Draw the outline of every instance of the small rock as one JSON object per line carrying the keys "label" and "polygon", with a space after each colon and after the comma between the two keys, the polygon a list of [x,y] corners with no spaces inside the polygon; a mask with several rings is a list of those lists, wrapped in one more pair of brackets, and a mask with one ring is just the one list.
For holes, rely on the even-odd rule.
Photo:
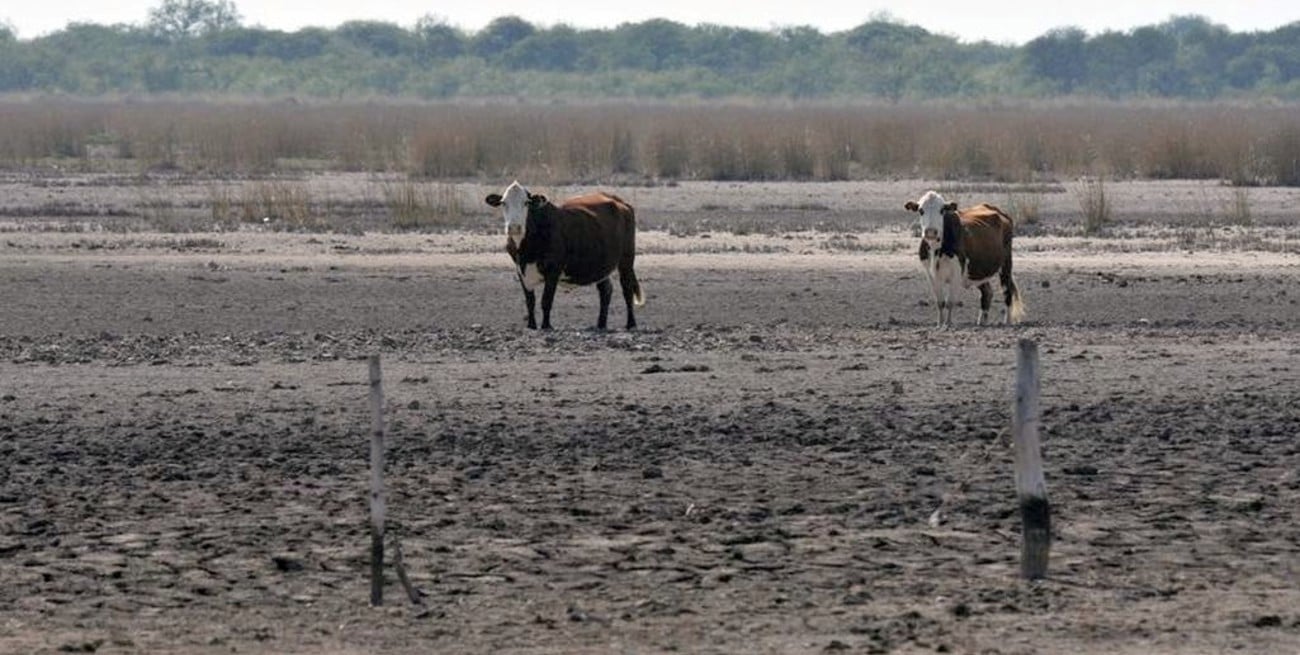
{"label": "small rock", "polygon": [[575,622],[583,622],[608,623],[609,620],[601,616],[589,613],[576,606],[570,606],[567,610],[567,616],[570,621]]}
{"label": "small rock", "polygon": [[95,640],[86,642],[67,644],[62,645],[57,649],[61,652],[70,653],[93,653],[97,651],[99,647],[103,644],[103,640]]}
{"label": "small rock", "polygon": [[272,561],[278,571],[287,572],[301,571],[305,569],[305,564],[301,559],[291,555],[283,554],[271,556]]}
{"label": "small rock", "polygon": [[1282,623],[1280,616],[1276,615],[1265,615],[1258,618],[1254,621],[1254,626],[1260,628],[1264,628],[1281,627]]}

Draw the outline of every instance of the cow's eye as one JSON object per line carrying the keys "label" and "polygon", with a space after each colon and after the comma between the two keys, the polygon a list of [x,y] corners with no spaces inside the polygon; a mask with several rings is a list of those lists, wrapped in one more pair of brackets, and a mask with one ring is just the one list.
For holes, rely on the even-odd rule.
{"label": "cow's eye", "polygon": [[918,213],[923,216],[925,213],[926,212],[922,209],[917,211],[919,212]]}

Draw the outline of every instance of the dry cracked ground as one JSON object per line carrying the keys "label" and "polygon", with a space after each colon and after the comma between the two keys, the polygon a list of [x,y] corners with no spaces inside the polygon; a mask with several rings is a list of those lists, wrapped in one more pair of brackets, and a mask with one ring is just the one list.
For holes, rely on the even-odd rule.
{"label": "dry cracked ground", "polygon": [[[637,270],[649,296],[637,331],[595,332],[595,290],[561,292],[552,333],[524,330],[522,301],[486,208],[466,227],[434,233],[296,234],[258,228],[196,233],[85,229],[130,195],[111,183],[51,185],[6,178],[10,220],[0,241],[0,653],[919,653],[1294,653],[1300,650],[1300,229],[1295,190],[1258,190],[1256,221],[1245,228],[1195,223],[1168,201],[1188,195],[1178,183],[1117,185],[1112,200],[1128,211],[1102,239],[1071,233],[1068,190],[1042,197],[1044,220],[1017,240],[1017,271],[1030,311],[1025,325],[975,327],[972,292],[954,329],[936,330],[901,203],[925,190],[922,182],[826,185],[698,185],[620,190],[636,202],[643,228]],[[1055,535],[1049,578],[1032,584],[1018,579],[1019,535],[1008,439],[1016,341],[1036,340],[1043,358],[1044,453]],[[389,543],[398,542],[421,605],[410,603],[390,568],[384,608],[369,608],[367,503],[369,416],[366,357],[382,355],[388,438]],[[99,217],[39,216],[45,193],[97,207]]]}

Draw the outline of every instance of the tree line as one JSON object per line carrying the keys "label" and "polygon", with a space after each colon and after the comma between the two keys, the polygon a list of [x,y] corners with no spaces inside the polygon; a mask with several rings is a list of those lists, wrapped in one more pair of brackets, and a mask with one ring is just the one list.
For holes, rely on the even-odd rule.
{"label": "tree line", "polygon": [[1198,16],[1175,17],[1156,25],[1090,35],[1077,28],[1055,29],[1019,47],[990,40],[971,43],[880,17],[843,32],[823,33],[809,26],[758,30],[712,25],[689,26],[660,18],[601,30],[535,25],[515,16],[500,17],[473,33],[426,15],[410,27],[378,21],[351,21],[332,29],[306,28],[291,32],[245,25],[231,0],[162,0],[142,25],[77,23],[39,38],[22,39],[0,23],[0,93],[62,93],[87,96],[142,93],[361,98],[384,96],[432,99],[507,97],[524,99],[625,98],[754,98],[919,100],[937,98],[1048,98],[1066,96],[1196,99],[1300,99],[1300,21],[1266,32],[1237,33]]}

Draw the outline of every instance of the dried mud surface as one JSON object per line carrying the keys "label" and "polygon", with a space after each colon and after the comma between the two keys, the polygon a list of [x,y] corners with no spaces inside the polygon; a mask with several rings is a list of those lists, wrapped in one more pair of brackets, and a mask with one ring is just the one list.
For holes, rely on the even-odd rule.
{"label": "dried mud surface", "polygon": [[[475,232],[357,236],[238,233],[194,235],[5,232],[0,245],[0,652],[201,653],[915,653],[1297,653],[1300,637],[1300,255],[1242,248],[1201,251],[1141,247],[1139,238],[1099,241],[1024,237],[1016,267],[1030,311],[1025,326],[972,327],[975,294],[966,297],[956,329],[936,330],[906,230],[875,227],[848,236],[795,232],[734,236],[695,229],[686,237],[647,231],[637,269],[648,296],[637,332],[594,332],[595,290],[561,292],[552,333],[523,330],[523,305],[496,237]],[[1008,440],[1015,342],[1034,338],[1042,348],[1045,462],[1056,533],[1049,579],[1031,584],[1018,579],[1019,538]],[[367,607],[368,354],[382,354],[390,441],[387,472],[391,529],[424,606],[414,607],[390,578],[384,608]],[[755,216],[795,231],[819,209],[784,218],[753,208]],[[763,195],[799,203],[809,187],[762,185]],[[718,217],[674,196],[678,220]],[[868,202],[887,208],[901,183],[891,183]],[[1283,215],[1268,228],[1294,234]]]}

